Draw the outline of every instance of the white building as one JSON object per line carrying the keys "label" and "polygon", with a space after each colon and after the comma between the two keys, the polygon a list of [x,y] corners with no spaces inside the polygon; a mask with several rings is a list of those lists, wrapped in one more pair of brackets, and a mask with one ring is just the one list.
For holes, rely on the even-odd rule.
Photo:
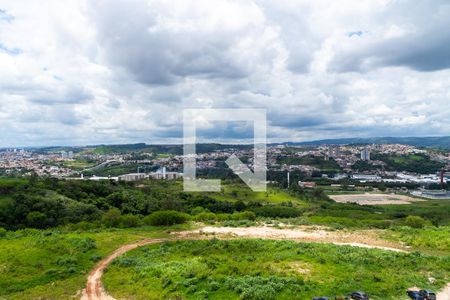
{"label": "white building", "polygon": [[370,158],[371,153],[369,149],[367,148],[365,148],[361,153],[361,160],[365,161],[369,161],[371,160],[371,156]]}
{"label": "white building", "polygon": [[144,173],[132,173],[128,174],[121,175],[117,178],[119,178],[119,181],[137,181],[142,180],[146,178],[146,174]]}
{"label": "white building", "polygon": [[361,181],[381,181],[382,178],[380,176],[376,175],[357,174],[356,174],[355,174],[351,176],[351,179]]}

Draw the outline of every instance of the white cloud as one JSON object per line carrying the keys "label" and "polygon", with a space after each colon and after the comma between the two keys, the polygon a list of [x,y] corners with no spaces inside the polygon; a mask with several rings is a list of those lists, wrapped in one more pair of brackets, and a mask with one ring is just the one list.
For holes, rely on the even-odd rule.
{"label": "white cloud", "polygon": [[[0,119],[5,133],[0,136],[0,146],[113,143],[132,142],[180,142],[182,108],[217,107],[244,107],[267,108],[271,126],[268,131],[271,141],[315,139],[331,137],[390,135],[444,135],[449,133],[450,59],[449,43],[450,7],[446,1],[301,1],[173,0],[63,1],[51,0],[22,2],[10,0],[0,3]],[[232,140],[241,140],[243,132],[215,125],[205,138],[212,138],[215,127],[221,139],[226,135]]]}

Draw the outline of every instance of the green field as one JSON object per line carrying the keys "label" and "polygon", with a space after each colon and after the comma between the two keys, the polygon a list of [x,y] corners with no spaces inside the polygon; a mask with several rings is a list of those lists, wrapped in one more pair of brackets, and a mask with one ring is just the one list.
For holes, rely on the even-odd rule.
{"label": "green field", "polygon": [[92,167],[98,164],[98,162],[96,161],[77,160],[76,160],[67,160],[63,162],[63,166],[76,170],[81,170]]}
{"label": "green field", "polygon": [[72,299],[85,286],[87,275],[96,262],[120,246],[143,238],[167,236],[166,230],[174,230],[188,227],[158,228],[147,227],[134,229],[120,230],[116,229],[86,232],[65,232],[58,230],[41,231],[28,229],[15,232],[10,232],[4,237],[0,237],[0,299]]}
{"label": "green field", "polygon": [[336,162],[336,161],[332,159],[328,160],[323,159],[322,157],[305,156],[303,157],[283,157],[279,158],[277,162],[280,164],[297,165],[307,165],[318,168],[319,169],[325,172],[338,172],[342,169],[340,167]]}
{"label": "green field", "polygon": [[218,193],[210,193],[209,195],[213,197],[218,200],[227,201],[238,201],[238,200],[247,202],[252,201],[262,202],[273,203],[277,204],[285,202],[291,202],[301,206],[305,204],[302,199],[291,194],[284,190],[277,188],[268,188],[266,192],[254,192],[248,189],[245,185],[234,184],[232,185],[223,185],[222,192]]}
{"label": "green field", "polygon": [[375,160],[381,160],[387,164],[387,169],[390,170],[402,171],[415,172],[419,173],[426,174],[434,173],[440,170],[445,165],[443,163],[437,162],[430,159],[430,157],[424,154],[398,155],[379,154],[375,153],[372,158]]}
{"label": "green field", "polygon": [[[450,275],[450,259],[413,254],[401,254],[387,251],[321,244],[307,244],[288,241],[270,241],[241,239],[229,241],[214,240],[208,241],[183,241],[147,246],[134,250],[119,258],[108,269],[104,277],[105,288],[116,298],[139,299],[268,299],[310,299],[314,296],[327,295],[343,295],[355,290],[363,290],[369,293],[373,299],[406,299],[404,290],[415,285],[437,290],[445,285]],[[427,279],[430,275],[436,279],[436,284],[430,284]]]}

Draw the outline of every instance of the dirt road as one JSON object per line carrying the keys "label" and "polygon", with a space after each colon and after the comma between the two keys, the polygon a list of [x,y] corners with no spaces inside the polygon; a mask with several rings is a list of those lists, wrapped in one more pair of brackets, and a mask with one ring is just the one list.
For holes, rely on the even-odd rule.
{"label": "dirt road", "polygon": [[102,285],[101,280],[104,271],[112,261],[116,258],[129,251],[142,246],[152,244],[159,243],[172,240],[170,239],[147,239],[131,244],[125,245],[121,247],[116,250],[110,255],[104,259],[99,262],[93,270],[89,274],[87,282],[86,287],[83,291],[82,295],[81,300],[116,300],[107,294]]}
{"label": "dirt road", "polygon": [[443,290],[437,294],[437,300],[450,300],[450,283],[443,289],[445,290]]}
{"label": "dirt road", "polygon": [[[177,240],[196,240],[208,238],[212,236],[222,239],[230,239],[238,237],[289,240],[308,242],[317,242],[332,243],[338,245],[348,245],[358,247],[373,248],[399,252],[406,252],[405,250],[393,245],[386,241],[376,238],[375,234],[371,234],[370,231],[363,235],[359,234],[333,231],[327,231],[311,227],[304,227],[292,229],[278,229],[271,227],[247,227],[243,228],[221,227],[205,227],[199,230],[174,233],[173,237],[164,239],[147,239],[120,247],[107,257],[100,261],[90,273],[87,282],[86,287],[83,291],[81,300],[115,300],[112,296],[108,295],[102,286],[101,279],[104,271],[114,259],[131,250],[146,245]],[[450,283],[446,288],[438,294],[437,300],[450,300]]]}

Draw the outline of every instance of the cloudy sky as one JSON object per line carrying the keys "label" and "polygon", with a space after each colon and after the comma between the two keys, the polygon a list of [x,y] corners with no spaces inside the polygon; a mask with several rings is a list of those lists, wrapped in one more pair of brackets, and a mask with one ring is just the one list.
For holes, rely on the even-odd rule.
{"label": "cloudy sky", "polygon": [[[182,134],[182,113],[184,108],[266,108],[268,118],[268,135],[271,141],[296,141],[343,137],[450,135],[450,2],[444,0],[304,1],[282,0],[271,1],[171,0],[98,0],[94,1],[0,0],[0,147],[42,145],[75,145],[136,142],[159,143],[179,142]],[[229,124],[215,123],[207,125],[202,138],[214,141],[239,141],[248,138],[249,124]]]}

